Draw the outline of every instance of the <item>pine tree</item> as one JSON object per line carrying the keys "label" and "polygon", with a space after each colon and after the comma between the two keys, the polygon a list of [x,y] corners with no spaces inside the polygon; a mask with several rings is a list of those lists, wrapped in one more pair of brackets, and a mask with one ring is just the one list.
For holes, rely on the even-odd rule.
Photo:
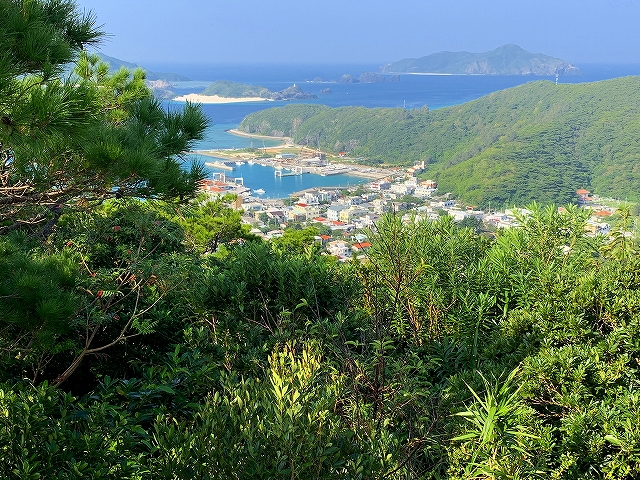
{"label": "pine tree", "polygon": [[[0,131],[0,232],[28,227],[46,237],[65,207],[87,208],[108,198],[127,196],[183,200],[193,196],[204,173],[202,165],[194,164],[189,171],[183,169],[186,153],[203,134],[208,122],[199,107],[189,104],[181,111],[166,111],[145,85],[143,71],[130,72],[124,69],[113,75],[96,57],[85,53],[84,49],[97,43],[103,35],[91,13],[81,13],[72,0],[0,0]],[[65,73],[65,69],[72,61],[78,61],[74,73]]]}

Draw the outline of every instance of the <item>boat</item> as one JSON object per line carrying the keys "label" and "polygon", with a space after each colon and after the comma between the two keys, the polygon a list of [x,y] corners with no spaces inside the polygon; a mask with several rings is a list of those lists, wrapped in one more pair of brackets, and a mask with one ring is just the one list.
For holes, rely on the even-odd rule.
{"label": "boat", "polygon": [[246,163],[243,161],[237,161],[236,160],[235,165],[240,166],[244,165]]}
{"label": "boat", "polygon": [[261,189],[254,189],[253,192],[254,193],[261,195],[265,193],[265,190],[260,188]]}

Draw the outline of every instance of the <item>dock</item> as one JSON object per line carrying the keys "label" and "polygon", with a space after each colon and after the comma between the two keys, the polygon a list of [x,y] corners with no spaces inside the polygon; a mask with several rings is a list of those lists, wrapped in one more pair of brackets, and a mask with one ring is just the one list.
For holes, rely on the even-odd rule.
{"label": "dock", "polygon": [[287,173],[283,173],[283,171],[282,167],[278,168],[274,171],[274,176],[277,177],[281,177],[298,176],[308,172],[304,171],[302,167],[294,166],[291,170],[291,171]]}

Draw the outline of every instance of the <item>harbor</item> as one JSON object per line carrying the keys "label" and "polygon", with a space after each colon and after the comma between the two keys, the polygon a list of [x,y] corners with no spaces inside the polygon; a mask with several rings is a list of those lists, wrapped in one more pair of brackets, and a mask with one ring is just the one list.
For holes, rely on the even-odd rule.
{"label": "harbor", "polygon": [[251,157],[244,152],[228,149],[220,149],[216,150],[193,150],[192,154],[215,158],[204,162],[210,168],[235,171],[239,165],[252,164],[270,167],[283,172],[277,175],[282,177],[299,175],[307,173],[323,176],[344,175],[354,176],[374,180],[386,177],[392,173],[389,169],[377,168],[351,163],[338,163],[320,159],[320,157],[298,158],[257,157]]}
{"label": "harbor", "polygon": [[269,157],[253,158],[231,150],[192,151],[193,158],[203,162],[212,175],[206,182],[205,190],[212,194],[231,193],[238,195],[263,199],[287,198],[296,192],[317,188],[347,188],[390,176],[392,171],[384,169],[374,169],[366,166],[332,163],[311,158],[305,164],[298,159]]}

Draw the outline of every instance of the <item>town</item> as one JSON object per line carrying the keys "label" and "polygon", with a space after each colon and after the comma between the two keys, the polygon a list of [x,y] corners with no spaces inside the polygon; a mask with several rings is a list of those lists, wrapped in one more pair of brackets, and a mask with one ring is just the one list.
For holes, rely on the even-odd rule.
{"label": "town", "polygon": [[[249,232],[266,240],[281,237],[287,228],[315,227],[318,231],[315,240],[326,252],[342,261],[358,258],[366,258],[366,250],[371,246],[366,235],[384,213],[393,212],[401,216],[404,222],[414,222],[422,219],[435,220],[442,216],[448,215],[461,225],[491,234],[497,229],[519,226],[519,219],[529,213],[526,208],[480,209],[472,205],[461,205],[448,193],[439,193],[437,181],[417,178],[424,171],[424,162],[405,169],[357,168],[350,164],[329,165],[324,156],[300,159],[296,155],[277,153],[274,157],[254,160],[273,167],[276,175],[285,169],[290,172],[283,175],[330,172],[354,172],[375,180],[350,188],[336,187],[312,188],[297,192],[285,199],[265,199],[253,194],[239,179],[228,176],[224,173],[214,173],[212,178],[202,182],[201,189],[213,198],[233,194],[232,208],[243,211],[242,222],[252,228]],[[612,225],[607,221],[617,210],[610,202],[602,202],[587,189],[576,189],[577,205],[591,210],[591,216],[587,224],[585,235],[608,235]],[[208,164],[223,170],[233,170],[233,162],[217,162]]]}

